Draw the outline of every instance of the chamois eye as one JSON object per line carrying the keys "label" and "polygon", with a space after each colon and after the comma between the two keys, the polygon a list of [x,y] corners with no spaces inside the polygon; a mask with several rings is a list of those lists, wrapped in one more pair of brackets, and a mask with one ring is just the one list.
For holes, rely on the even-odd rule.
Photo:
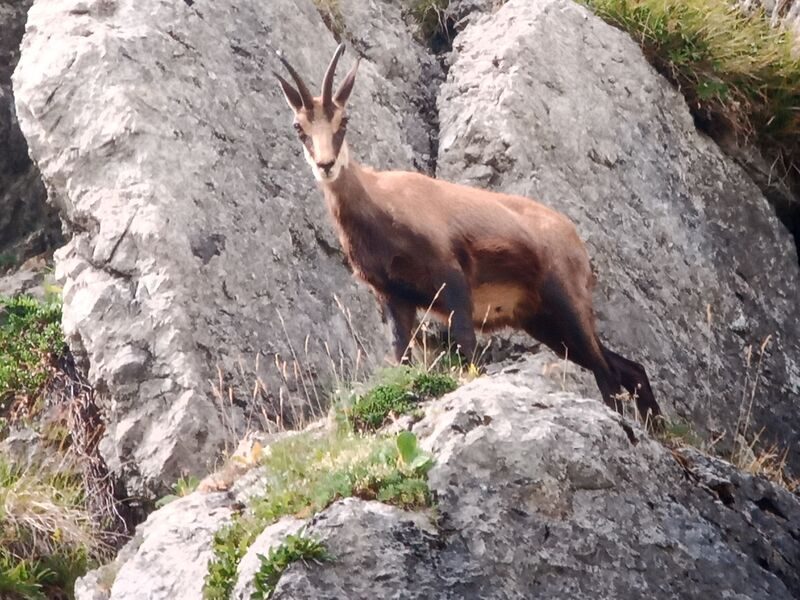
{"label": "chamois eye", "polygon": [[308,136],[307,135],[302,128],[302,126],[298,123],[294,123],[293,126],[296,131],[298,134],[301,141],[305,141],[306,140]]}
{"label": "chamois eye", "polygon": [[349,119],[347,116],[343,116],[340,121],[340,129],[345,129],[349,121]]}

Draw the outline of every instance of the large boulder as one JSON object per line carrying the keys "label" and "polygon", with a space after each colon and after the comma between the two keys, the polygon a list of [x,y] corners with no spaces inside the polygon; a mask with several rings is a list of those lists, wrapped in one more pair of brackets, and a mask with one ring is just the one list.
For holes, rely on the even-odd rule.
{"label": "large boulder", "polygon": [[323,540],[334,560],[322,565],[295,565],[284,574],[273,597],[277,600],[296,598],[504,598],[684,598],[735,597],[744,599],[793,598],[800,592],[800,539],[798,535],[800,501],[786,490],[734,470],[729,465],[689,452],[678,463],[672,453],[598,402],[574,396],[539,378],[503,374],[474,382],[434,404],[415,429],[437,461],[428,478],[438,498],[436,527],[424,526],[408,514],[353,500],[333,507],[313,521],[306,532]]}
{"label": "large boulder", "polygon": [[[355,283],[345,265],[327,215],[291,126],[291,116],[271,71],[281,69],[275,53],[279,48],[316,89],[336,44],[310,0],[191,2],[59,0],[35,2],[30,14],[21,61],[14,78],[21,125],[52,194],[76,236],[57,256],[57,275],[64,285],[64,327],[71,349],[88,364],[90,381],[111,400],[104,452],[109,462],[137,491],[172,479],[181,471],[201,471],[217,447],[232,436],[242,418],[291,421],[292,414],[317,405],[322,387],[336,375],[348,378],[354,369],[384,358],[388,339],[373,298]],[[410,147],[402,130],[405,117],[417,109],[392,104],[416,94],[402,79],[385,80],[371,61],[364,60],[352,101],[354,115],[350,137],[355,156],[377,167],[406,167],[426,161]],[[293,395],[307,405],[293,411]],[[355,57],[348,52],[342,70]]]}
{"label": "large boulder", "polygon": [[599,282],[595,294],[601,335],[612,347],[645,365],[661,405],[694,423],[702,433],[727,432],[729,442],[741,415],[751,409],[749,437],[766,427],[760,441],[787,447],[793,467],[800,468],[798,415],[800,411],[800,273],[791,237],[782,227],[756,185],[706,137],[698,133],[682,96],[654,71],[631,38],[568,0],[511,0],[494,13],[472,22],[456,40],[452,65],[438,98],[441,124],[438,177],[536,198],[572,217],[586,241]]}
{"label": "large boulder", "polygon": [[[670,451],[599,402],[561,391],[558,383],[516,369],[479,379],[431,404],[414,429],[424,448],[436,458],[428,480],[438,502],[433,514],[404,511],[375,502],[345,498],[307,521],[303,534],[323,541],[332,561],[296,563],[283,572],[273,599],[465,598],[508,599],[537,598],[692,598],[791,599],[800,595],[800,500],[788,491],[693,450]],[[145,581],[149,600],[170,600],[177,589],[191,590],[196,598],[207,553],[200,547],[215,514],[225,523],[224,494],[195,494],[156,513],[112,567],[120,574],[104,588],[98,583],[102,571],[92,573],[81,582],[78,600],[120,600],[136,597],[134,581]],[[266,529],[240,562],[236,597],[248,597],[258,558],[303,524],[290,518]],[[227,501],[233,505],[244,498],[240,490]],[[192,556],[192,566],[172,565]]]}
{"label": "large boulder", "polygon": [[38,171],[29,158],[27,145],[18,125],[14,105],[11,77],[19,58],[19,47],[24,32],[27,12],[31,4],[30,0],[0,2],[0,274],[32,255],[44,252],[60,241],[60,225],[55,211],[47,206],[45,188]]}

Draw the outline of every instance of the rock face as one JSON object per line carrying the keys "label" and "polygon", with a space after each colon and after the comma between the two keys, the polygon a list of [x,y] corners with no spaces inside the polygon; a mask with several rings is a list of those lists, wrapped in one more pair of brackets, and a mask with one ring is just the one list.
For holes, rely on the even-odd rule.
{"label": "rock face", "polygon": [[[659,402],[707,432],[735,431],[740,410],[754,400],[751,434],[766,426],[765,441],[796,449],[800,439],[796,416],[800,413],[800,277],[794,246],[756,186],[714,143],[697,132],[683,98],[650,67],[631,38],[567,0],[511,0],[494,13],[473,21],[456,40],[452,65],[439,97],[440,131],[439,177],[537,198],[572,217],[587,244],[599,282],[595,295],[601,335],[614,348],[647,366]],[[790,452],[794,467],[800,470],[800,453]]]}
{"label": "rock face", "polygon": [[[436,524],[424,513],[411,513],[377,503],[350,499],[339,501],[306,523],[306,534],[323,540],[334,560],[321,564],[292,564],[280,578],[274,600],[305,598],[504,599],[542,598],[689,598],[791,599],[800,593],[800,499],[762,479],[738,472],[726,463],[686,450],[679,463],[671,452],[598,402],[565,392],[546,380],[525,375],[524,369],[478,379],[428,407],[425,418],[414,427],[421,442],[436,458],[428,480],[438,499]],[[203,521],[217,494],[202,502],[190,496],[182,507],[180,524],[156,513],[117,567],[131,581],[152,578],[150,600],[169,599],[173,585],[158,580],[171,569],[151,561],[182,561],[185,555],[205,557],[195,544],[193,518]],[[277,533],[297,530],[298,521],[282,521],[263,533],[263,543],[247,552],[241,566],[276,542]],[[78,600],[128,598],[115,581],[110,595],[94,596],[93,573],[82,582]],[[239,568],[243,578],[252,578],[253,569]],[[241,577],[236,590],[249,589]]]}
{"label": "rock face", "polygon": [[60,240],[60,226],[54,211],[46,205],[46,192],[38,171],[29,160],[27,146],[16,119],[11,81],[11,76],[19,58],[19,48],[25,26],[27,12],[31,4],[29,0],[0,2],[0,275],[14,263],[20,262],[29,256],[43,252]]}
{"label": "rock face", "polygon": [[[280,49],[316,89],[336,44],[310,0],[242,3],[60,0],[33,4],[20,63],[15,75],[18,114],[32,153],[75,235],[57,257],[57,275],[64,284],[64,327],[73,351],[87,360],[91,381],[112,400],[104,454],[136,491],[172,479],[181,471],[199,471],[245,413],[253,420],[264,414],[276,419],[292,393],[315,405],[318,385],[330,377],[331,365],[348,370],[384,356],[388,339],[373,298],[354,283],[344,264],[323,204],[290,125],[292,118],[271,72],[281,69],[274,50]],[[351,105],[355,115],[349,137],[357,157],[380,167],[406,167],[426,161],[410,147],[402,130],[406,116],[417,110],[401,103],[417,94],[400,79],[384,80],[377,65],[363,60]],[[225,409],[215,404],[210,381],[221,378]],[[235,392],[232,406],[226,398],[229,385]],[[259,403],[248,405],[255,386]],[[292,43],[302,31],[303,46]],[[342,69],[354,58],[348,53]]]}
{"label": "rock face", "polygon": [[[90,379],[107,400],[109,420],[102,452],[134,493],[162,486],[182,472],[203,471],[217,449],[244,423],[286,421],[319,405],[325,381],[383,359],[389,337],[371,296],[351,279],[290,124],[290,115],[270,70],[281,68],[273,52],[279,47],[316,88],[336,43],[310,0],[163,3],[155,0],[38,0],[33,6],[14,83],[20,124],[49,190],[75,237],[57,256],[57,275],[64,287],[64,325],[72,350],[88,366]],[[450,17],[459,23],[449,74],[432,110],[441,68],[405,28],[407,1],[339,1],[341,35],[364,57],[352,104],[351,146],[358,160],[379,168],[434,168],[440,177],[537,197],[572,216],[587,240],[601,282],[597,292],[602,333],[611,346],[646,364],[661,402],[708,432],[735,429],[741,401],[754,398],[753,429],[768,428],[763,440],[796,445],[800,432],[793,423],[800,407],[798,263],[792,245],[753,183],[707,139],[697,134],[682,98],[655,74],[631,39],[566,0],[454,1]]]}
{"label": "rock face", "polygon": [[204,578],[207,571],[206,565],[212,556],[211,544],[215,532],[228,522],[233,512],[222,494],[205,495],[196,494],[174,501],[150,516],[137,530],[135,537],[121,551],[115,562],[91,573],[76,584],[75,591],[76,598],[96,600],[114,598],[119,600],[201,598]]}

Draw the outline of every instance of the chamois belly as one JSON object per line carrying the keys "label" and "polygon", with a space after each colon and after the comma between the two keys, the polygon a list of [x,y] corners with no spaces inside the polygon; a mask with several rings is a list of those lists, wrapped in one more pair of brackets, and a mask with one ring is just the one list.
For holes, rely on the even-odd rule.
{"label": "chamois belly", "polygon": [[473,307],[472,316],[475,327],[488,331],[508,326],[515,326],[517,322],[518,309],[526,300],[525,290],[516,285],[504,283],[492,283],[478,286],[472,290],[472,301]]}

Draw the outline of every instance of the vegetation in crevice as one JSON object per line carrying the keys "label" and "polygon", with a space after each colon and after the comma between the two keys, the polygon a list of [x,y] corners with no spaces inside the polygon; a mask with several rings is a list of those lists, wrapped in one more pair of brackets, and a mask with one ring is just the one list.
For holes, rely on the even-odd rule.
{"label": "vegetation in crevice", "polygon": [[452,46],[452,41],[455,35],[454,27],[455,23],[448,9],[451,0],[414,0],[409,9],[409,14],[417,25],[419,37],[426,44],[437,54],[449,50]]}
{"label": "vegetation in crevice", "polygon": [[18,265],[19,261],[18,257],[14,254],[9,252],[0,253],[0,275],[12,269]]}
{"label": "vegetation in crevice", "polygon": [[323,20],[326,26],[333,35],[337,42],[341,42],[345,27],[344,20],[339,7],[338,0],[313,0],[314,4]]}
{"label": "vegetation in crevice", "polygon": [[264,460],[265,480],[265,495],[253,499],[246,510],[217,532],[213,542],[214,557],[209,565],[204,588],[204,597],[208,600],[223,600],[229,598],[235,582],[238,564],[257,536],[269,525],[288,515],[307,518],[323,510],[338,499],[352,497],[380,501],[407,509],[430,507],[433,500],[427,484],[427,473],[433,460],[418,448],[413,434],[406,432],[394,438],[359,436],[347,431],[321,434],[301,433],[277,442],[269,447]]}
{"label": "vegetation in crevice", "polygon": [[254,583],[255,590],[251,596],[252,600],[268,600],[272,595],[283,572],[292,564],[298,562],[311,562],[320,563],[332,559],[322,542],[313,538],[298,534],[287,536],[279,546],[270,549],[267,556],[258,555],[261,565],[255,576]]}
{"label": "vegetation in crevice", "polygon": [[26,427],[39,431],[40,444],[48,447],[48,466],[37,464],[21,468],[6,457],[0,457],[0,598],[72,598],[74,581],[96,562],[107,557],[126,536],[127,524],[118,511],[119,506],[114,495],[114,483],[98,450],[103,425],[92,388],[78,371],[65,343],[61,327],[61,302],[51,288],[43,301],[27,295],[0,298],[0,437],[14,427]]}
{"label": "vegetation in crevice", "polygon": [[155,508],[158,509],[177,499],[187,496],[196,490],[200,482],[200,479],[192,475],[187,475],[179,478],[172,486],[172,493],[166,495],[158,499],[155,503]]}
{"label": "vegetation in crevice", "polygon": [[72,598],[74,582],[99,558],[105,555],[106,550],[87,509],[82,485],[79,477],[71,473],[55,474],[18,469],[0,457],[0,597],[11,600],[54,600]]}

